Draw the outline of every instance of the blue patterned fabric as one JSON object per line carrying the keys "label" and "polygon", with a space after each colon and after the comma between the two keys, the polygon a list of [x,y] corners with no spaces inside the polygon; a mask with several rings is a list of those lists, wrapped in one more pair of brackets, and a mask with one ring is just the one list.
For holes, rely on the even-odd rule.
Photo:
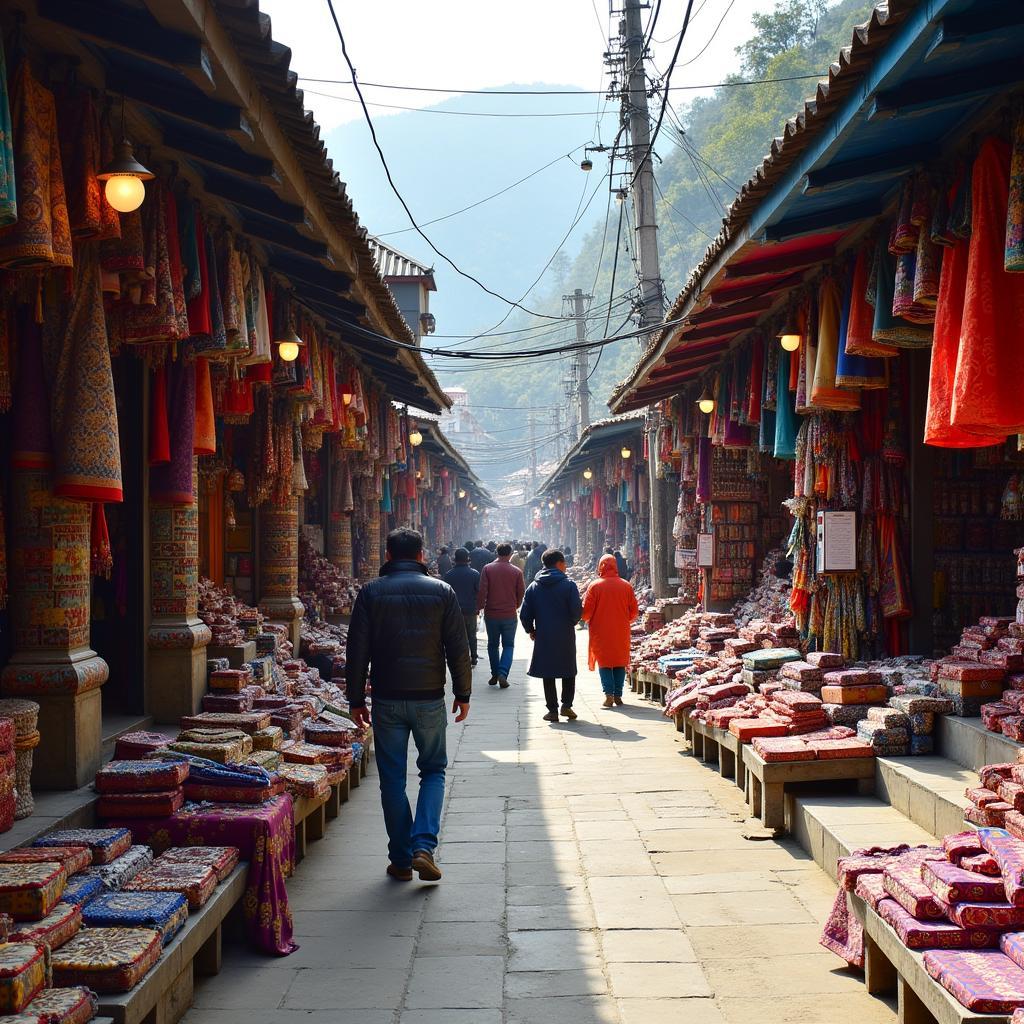
{"label": "blue patterned fabric", "polygon": [[190,766],[189,773],[189,783],[197,785],[235,786],[262,788],[271,785],[271,776],[267,771],[256,765],[234,763],[226,765],[199,756],[171,751],[154,752],[153,757],[187,762]]}
{"label": "blue patterned fabric", "polygon": [[152,928],[160,932],[165,946],[171,941],[187,920],[189,911],[187,901],[181,893],[139,892],[102,893],[83,907],[83,923],[90,927],[143,927]]}
{"label": "blue patterned fabric", "polygon": [[70,878],[61,898],[64,903],[73,903],[81,906],[94,898],[103,891],[103,882],[97,877],[80,874]]}
{"label": "blue patterned fabric", "polygon": [[119,890],[138,873],[153,862],[154,856],[152,849],[144,845],[134,845],[126,853],[107,864],[87,868],[82,874],[86,877],[94,877],[100,880],[104,889],[110,892]]}

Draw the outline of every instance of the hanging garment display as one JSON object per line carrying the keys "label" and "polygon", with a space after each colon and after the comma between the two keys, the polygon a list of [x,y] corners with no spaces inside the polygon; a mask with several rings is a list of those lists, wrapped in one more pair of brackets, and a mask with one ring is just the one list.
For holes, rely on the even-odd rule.
{"label": "hanging garment display", "polygon": [[817,348],[813,379],[811,383],[811,402],[815,407],[843,411],[854,411],[860,408],[859,392],[852,390],[842,390],[836,386],[837,364],[841,333],[841,319],[839,286],[830,275],[823,280],[819,290]]}
{"label": "hanging garment display", "polygon": [[176,505],[191,505],[193,501],[193,471],[195,424],[195,362],[178,359],[167,366],[167,383],[169,418],[170,462],[150,467],[150,496],[153,501]]}
{"label": "hanging garment display", "polygon": [[778,361],[777,392],[778,396],[775,420],[774,457],[782,459],[794,459],[796,452],[796,438],[799,427],[798,419],[793,406],[793,397],[788,388],[791,361],[799,357],[798,353],[783,352],[779,352]]}
{"label": "hanging garment display", "polygon": [[[850,353],[848,345],[856,282],[856,263],[852,271],[847,277],[840,319],[838,348],[835,383],[838,388],[851,388],[872,389],[885,388],[888,384],[887,362],[882,358],[862,356]],[[857,260],[862,262],[862,255],[858,254]]]}
{"label": "hanging garment display", "polygon": [[[1008,272],[1024,272],[1024,111],[1020,111],[1013,127],[1012,150],[1006,224],[1004,259],[1004,269]],[[2,105],[0,106],[0,119],[3,115]]]}
{"label": "hanging garment display", "polygon": [[8,77],[2,36],[0,36],[0,227],[13,224],[17,218],[16,180],[15,159],[13,146],[11,113],[8,92]]}

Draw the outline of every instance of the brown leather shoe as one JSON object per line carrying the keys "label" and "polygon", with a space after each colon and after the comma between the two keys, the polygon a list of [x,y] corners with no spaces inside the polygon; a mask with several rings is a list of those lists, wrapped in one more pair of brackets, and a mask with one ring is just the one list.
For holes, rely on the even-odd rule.
{"label": "brown leather shoe", "polygon": [[412,867],[418,874],[421,881],[439,881],[442,877],[442,872],[436,864],[433,855],[430,851],[422,850],[414,852],[412,863]]}
{"label": "brown leather shoe", "polygon": [[614,701],[616,706],[623,706],[624,704],[623,698],[620,696],[615,696]]}
{"label": "brown leather shoe", "polygon": [[386,870],[386,874],[395,880],[404,882],[411,881],[413,876],[412,868],[401,868],[390,862]]}
{"label": "brown leather shoe", "polygon": [[556,711],[550,711],[543,716],[543,720],[556,723],[559,721],[558,712]]}
{"label": "brown leather shoe", "polygon": [[614,699],[612,695],[606,695],[604,701],[602,705],[603,708],[612,708],[614,705]]}
{"label": "brown leather shoe", "polygon": [[568,706],[563,706],[561,709],[561,715],[565,718],[569,720],[576,720],[577,716],[573,709]]}

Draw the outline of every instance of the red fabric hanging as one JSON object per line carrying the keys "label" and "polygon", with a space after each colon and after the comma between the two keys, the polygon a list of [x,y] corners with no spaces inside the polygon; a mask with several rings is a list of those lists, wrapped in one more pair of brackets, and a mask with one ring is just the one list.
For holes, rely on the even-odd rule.
{"label": "red fabric hanging", "polygon": [[209,289],[209,270],[206,257],[206,233],[202,216],[197,207],[192,211],[195,218],[195,231],[197,240],[198,260],[201,287],[199,293],[187,303],[187,311],[189,331],[190,336],[204,336],[209,337],[212,333],[212,324],[210,312]]}
{"label": "red fabric hanging", "polygon": [[97,502],[92,505],[90,536],[90,573],[94,576],[101,576],[109,580],[113,566],[112,553],[107,522],[105,516],[104,503]]}
{"label": "red fabric hanging", "polygon": [[151,380],[150,423],[149,448],[148,462],[150,466],[162,464],[170,462],[170,440],[168,424],[167,389],[165,362],[153,368]]}
{"label": "red fabric hanging", "polygon": [[211,455],[216,453],[216,432],[210,368],[208,360],[198,356],[195,361],[196,371],[195,406],[195,431],[193,449],[194,455]]}
{"label": "red fabric hanging", "polygon": [[747,415],[748,422],[753,425],[760,424],[762,391],[761,384],[763,373],[764,347],[765,343],[764,338],[759,336],[753,340],[748,392]]}

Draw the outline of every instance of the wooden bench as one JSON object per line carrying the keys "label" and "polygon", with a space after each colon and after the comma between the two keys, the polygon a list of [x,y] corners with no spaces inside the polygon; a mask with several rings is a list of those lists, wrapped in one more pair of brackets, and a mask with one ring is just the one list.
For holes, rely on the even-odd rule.
{"label": "wooden bench", "polygon": [[765,828],[785,830],[785,807],[784,792],[786,784],[848,780],[857,780],[858,792],[869,794],[874,791],[875,757],[795,761],[766,762],[751,746],[745,744],[741,750],[746,775],[744,792],[752,816],[760,818]]}
{"label": "wooden bench", "polygon": [[873,995],[886,996],[896,992],[899,1024],[1007,1024],[1008,1016],[978,1013],[967,1009],[928,974],[922,953],[906,948],[892,928],[858,897],[851,893],[850,898],[853,910],[864,926],[865,960],[865,981],[868,992]]}
{"label": "wooden bench", "polygon": [[116,1024],[176,1024],[192,1004],[194,975],[214,975],[220,972],[222,947],[222,925],[229,912],[240,902],[245,889],[249,865],[243,861],[220,884],[204,907],[191,913],[184,927],[163,951],[158,961],[138,985],[127,993],[99,995],[99,1011],[100,1018],[108,1018]]}
{"label": "wooden bench", "polygon": [[[331,799],[331,791],[321,797],[293,796],[293,816],[295,832],[296,862],[306,857],[308,841],[322,839],[326,833],[327,805]],[[351,774],[355,773],[354,767]]]}

